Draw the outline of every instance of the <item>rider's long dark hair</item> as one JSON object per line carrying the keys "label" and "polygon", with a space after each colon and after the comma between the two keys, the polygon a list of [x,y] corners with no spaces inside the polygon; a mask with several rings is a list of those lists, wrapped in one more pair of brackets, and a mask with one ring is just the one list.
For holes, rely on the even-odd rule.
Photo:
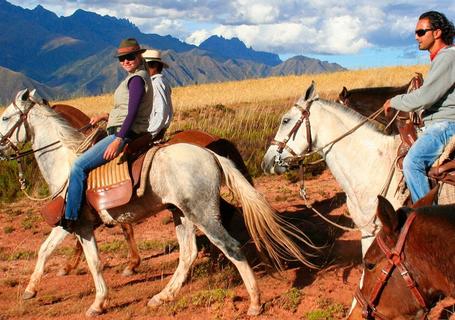
{"label": "rider's long dark hair", "polygon": [[454,31],[454,26],[452,22],[443,14],[439,12],[435,11],[429,11],[422,14],[419,18],[419,20],[427,18],[430,22],[432,29],[440,29],[442,32],[442,39],[446,45],[453,45]]}

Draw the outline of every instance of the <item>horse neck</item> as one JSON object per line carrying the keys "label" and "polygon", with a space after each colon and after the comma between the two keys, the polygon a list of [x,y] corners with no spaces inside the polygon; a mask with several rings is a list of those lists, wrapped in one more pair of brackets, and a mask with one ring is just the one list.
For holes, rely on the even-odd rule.
{"label": "horse neck", "polygon": [[[33,150],[45,149],[34,153],[40,171],[49,187],[51,193],[56,192],[65,182],[68,177],[71,164],[76,156],[75,152],[66,144],[62,138],[65,134],[71,134],[71,128],[63,126],[63,120],[50,110],[45,107],[41,107],[31,111],[28,118],[32,133],[31,141]],[[46,148],[45,147],[59,140],[61,142],[51,147]]]}
{"label": "horse neck", "polygon": [[[394,137],[384,135],[377,131],[369,124],[364,124],[357,130],[338,141],[330,148],[325,148],[323,152],[328,166],[332,173],[348,196],[353,196],[357,193],[365,192],[367,185],[377,196],[379,192],[373,187],[381,188],[385,182],[385,178],[394,160],[396,142]],[[321,147],[340,137],[359,124],[364,118],[349,109],[338,104],[322,100],[314,103],[311,109],[311,114],[310,118],[312,130],[315,135],[315,147]],[[363,185],[363,190],[358,189]]]}
{"label": "horse neck", "polygon": [[455,262],[455,236],[455,218],[453,215],[453,206],[440,206],[423,208],[418,212],[409,235],[408,243],[405,247],[405,254],[409,259],[409,265],[415,266],[417,270],[409,270],[415,273],[417,283],[422,287],[431,287],[433,292],[438,293],[442,293],[446,296],[455,296],[455,272],[453,266]]}

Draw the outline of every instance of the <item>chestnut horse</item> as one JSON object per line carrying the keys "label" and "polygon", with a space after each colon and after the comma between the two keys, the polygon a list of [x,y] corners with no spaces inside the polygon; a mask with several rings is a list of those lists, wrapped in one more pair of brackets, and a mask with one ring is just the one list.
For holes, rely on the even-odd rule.
{"label": "chestnut horse", "polygon": [[[253,185],[253,181],[243,160],[238,150],[234,144],[228,140],[217,137],[201,131],[193,130],[187,130],[171,134],[170,143],[182,142],[186,142],[195,144],[213,151],[219,155],[226,157],[233,161],[236,166],[249,182]],[[89,124],[90,118],[84,113],[78,109],[72,106],[63,104],[56,104],[52,106],[55,111],[68,121],[69,124],[80,131],[87,132],[92,128]],[[128,262],[122,273],[125,276],[133,275],[140,263],[140,258],[136,242],[135,243],[134,232],[132,225],[128,223],[120,223],[121,228],[128,246]],[[82,254],[82,247],[79,241],[75,241],[75,247],[74,254],[70,256],[63,267],[58,273],[60,275],[66,275],[76,268],[80,261]],[[223,226],[226,226],[232,216],[238,209],[220,197],[220,209]]]}
{"label": "chestnut horse", "polygon": [[428,206],[415,209],[403,207],[395,211],[392,205],[384,198],[379,196],[377,215],[383,225],[374,241],[364,256],[364,277],[363,284],[356,292],[357,305],[348,319],[374,318],[383,319],[424,319],[432,308],[441,300],[447,297],[455,297],[455,205],[435,206]]}
{"label": "chestnut horse", "polygon": [[[364,116],[368,117],[380,108],[382,107],[385,101],[397,95],[406,93],[412,90],[419,88],[423,83],[422,73],[417,73],[407,84],[396,87],[389,86],[381,87],[376,87],[358,88],[349,90],[343,86],[343,88],[339,95],[337,102],[345,105],[355,110]],[[374,119],[383,126],[387,126],[393,119],[393,114],[386,116],[382,113]],[[395,124],[393,124],[387,129],[386,133],[391,134],[397,134],[398,130]]]}

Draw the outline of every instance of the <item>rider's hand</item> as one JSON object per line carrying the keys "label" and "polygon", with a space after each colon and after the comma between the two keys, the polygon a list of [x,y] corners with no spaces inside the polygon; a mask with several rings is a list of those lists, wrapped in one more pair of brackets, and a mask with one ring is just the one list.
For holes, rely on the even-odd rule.
{"label": "rider's hand", "polygon": [[110,143],[110,144],[105,151],[103,157],[105,160],[109,161],[115,158],[121,150],[119,150],[122,143],[122,139],[118,137],[116,138],[115,138],[113,142]]}
{"label": "rider's hand", "polygon": [[385,116],[386,114],[386,117],[389,113],[391,108],[391,103],[389,98],[384,104],[383,107]]}
{"label": "rider's hand", "polygon": [[98,114],[94,116],[91,117],[90,122],[91,125],[94,125],[99,122],[103,120],[107,120],[108,118],[108,114],[106,113],[101,113],[103,114]]}

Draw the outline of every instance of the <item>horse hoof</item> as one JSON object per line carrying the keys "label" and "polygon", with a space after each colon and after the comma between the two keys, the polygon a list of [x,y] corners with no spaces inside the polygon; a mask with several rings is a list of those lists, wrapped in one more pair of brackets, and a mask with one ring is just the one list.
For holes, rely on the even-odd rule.
{"label": "horse hoof", "polygon": [[35,292],[25,291],[22,297],[23,300],[28,300],[34,298],[36,295],[37,294],[35,290]]}
{"label": "horse hoof", "polygon": [[125,268],[122,273],[123,274],[121,275],[126,277],[134,275],[136,272],[133,270],[129,268]]}
{"label": "horse hoof", "polygon": [[89,308],[86,313],[86,317],[94,317],[98,316],[102,314],[102,311],[101,310],[97,310],[92,308]]}
{"label": "horse hoof", "polygon": [[156,308],[163,304],[163,303],[158,297],[157,299],[155,295],[154,297],[153,297],[148,301],[147,306],[151,308]]}
{"label": "horse hoof", "polygon": [[263,308],[260,304],[259,306],[250,306],[247,313],[248,316],[256,316],[262,313],[263,312]]}

